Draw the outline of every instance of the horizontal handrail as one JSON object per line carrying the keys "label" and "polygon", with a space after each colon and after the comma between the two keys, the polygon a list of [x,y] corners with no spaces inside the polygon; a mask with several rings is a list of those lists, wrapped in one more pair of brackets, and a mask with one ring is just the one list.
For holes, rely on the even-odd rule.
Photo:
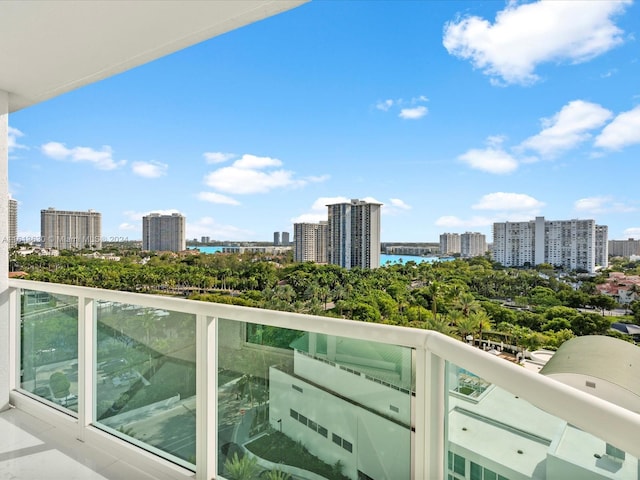
{"label": "horizontal handrail", "polygon": [[9,279],[9,287],[123,303],[128,303],[153,308],[172,310],[206,316],[345,337],[403,346],[432,353],[469,371],[529,402],[539,408],[597,436],[636,457],[640,458],[640,444],[637,440],[640,429],[640,415],[540,374],[529,371],[517,365],[434,331],[287,312],[276,311],[190,300],[158,295],[116,291],[70,285],[14,279]]}

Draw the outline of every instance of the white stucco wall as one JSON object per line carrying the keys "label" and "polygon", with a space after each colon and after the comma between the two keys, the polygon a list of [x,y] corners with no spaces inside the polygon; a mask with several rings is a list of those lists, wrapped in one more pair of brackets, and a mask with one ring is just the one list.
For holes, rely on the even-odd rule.
{"label": "white stucco wall", "polygon": [[[333,465],[339,460],[344,464],[343,473],[355,480],[358,469],[376,480],[406,480],[410,478],[411,459],[410,454],[411,434],[409,429],[369,411],[275,368],[270,368],[270,422],[274,429],[280,429],[278,420],[281,420],[283,432],[295,441],[301,441],[311,453],[317,456],[327,463]],[[328,433],[326,438],[301,423],[290,416],[290,408],[327,429]],[[334,433],[353,444],[351,453],[331,441]],[[352,383],[351,389],[355,390],[359,387]],[[375,391],[370,390],[370,395],[377,395]],[[302,391],[292,388],[292,384]],[[380,385],[374,384],[380,389]]]}

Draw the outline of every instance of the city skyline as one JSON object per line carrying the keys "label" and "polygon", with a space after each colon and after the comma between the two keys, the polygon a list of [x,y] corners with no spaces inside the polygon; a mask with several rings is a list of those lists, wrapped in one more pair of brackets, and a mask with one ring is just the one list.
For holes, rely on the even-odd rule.
{"label": "city skyline", "polygon": [[[639,198],[634,196],[633,159],[640,151],[640,92],[635,81],[640,75],[636,39],[640,25],[640,8],[633,2],[552,2],[548,3],[452,2],[311,2],[303,6],[117,76],[13,114],[10,119],[10,189],[20,208],[19,237],[39,237],[39,213],[51,205],[70,210],[95,209],[103,214],[103,237],[141,239],[141,216],[153,212],[186,215],[188,240],[205,236],[218,240],[269,240],[275,231],[293,231],[293,223],[326,221],[326,204],[358,198],[383,202],[381,241],[434,242],[442,232],[480,232],[490,239],[493,222],[526,221],[535,217],[591,219],[609,227],[609,240],[640,237]],[[558,25],[558,30],[541,29],[539,38],[527,25]]]}

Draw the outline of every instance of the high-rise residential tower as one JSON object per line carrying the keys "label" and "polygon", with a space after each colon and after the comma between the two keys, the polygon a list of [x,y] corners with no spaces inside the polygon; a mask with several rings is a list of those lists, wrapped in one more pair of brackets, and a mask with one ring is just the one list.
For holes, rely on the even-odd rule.
{"label": "high-rise residential tower", "polygon": [[493,230],[493,259],[505,266],[531,266],[546,263],[571,270],[583,270],[590,273],[594,273],[596,264],[606,266],[607,226],[597,226],[594,220],[581,220],[577,219],[556,221],[545,221],[544,217],[536,217],[535,221],[494,223]]}
{"label": "high-rise residential tower", "polygon": [[281,245],[281,241],[280,232],[277,231],[273,233],[273,244],[274,246],[278,246]]}
{"label": "high-rise residential tower", "polygon": [[440,254],[445,255],[449,255],[454,254],[461,253],[461,239],[459,234],[455,233],[443,233],[440,236],[439,244],[440,242]]}
{"label": "high-rise residential tower", "polygon": [[9,231],[9,248],[14,248],[17,244],[17,235],[18,213],[18,202],[14,199],[9,198],[8,202]]}
{"label": "high-rise residential tower", "polygon": [[102,249],[101,221],[101,214],[93,210],[83,211],[64,211],[53,208],[49,208],[45,210],[41,210],[41,229],[42,245],[44,248],[63,249]]}
{"label": "high-rise residential tower", "polygon": [[487,252],[487,244],[485,235],[477,232],[465,232],[460,237],[460,252],[462,257],[467,258],[482,256]]}
{"label": "high-rise residential tower", "polygon": [[327,236],[328,224],[325,220],[318,223],[298,223],[294,224],[294,261],[299,262],[304,262],[309,261],[319,263],[327,263],[327,255],[328,251],[327,242]]}
{"label": "high-rise residential tower", "polygon": [[289,232],[282,232],[282,238],[281,236],[282,243],[280,243],[284,246],[289,246],[290,244],[290,236]]}
{"label": "high-rise residential tower", "polygon": [[362,200],[353,199],[348,203],[344,203],[328,205],[328,263],[339,265],[348,269],[355,267],[370,269],[380,267],[380,213],[382,204],[369,202]]}
{"label": "high-rise residential tower", "polygon": [[640,255],[640,240],[630,238],[626,240],[608,240],[608,253],[612,256],[627,257],[627,258],[633,255]]}
{"label": "high-rise residential tower", "polygon": [[162,215],[155,212],[143,217],[143,229],[142,250],[155,251],[181,251],[186,249],[186,220],[184,216],[178,213],[174,213],[170,215]]}

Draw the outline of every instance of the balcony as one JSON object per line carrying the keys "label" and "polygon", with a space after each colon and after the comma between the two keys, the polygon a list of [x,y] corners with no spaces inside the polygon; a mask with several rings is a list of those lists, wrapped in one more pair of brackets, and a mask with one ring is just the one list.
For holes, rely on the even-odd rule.
{"label": "balcony", "polygon": [[257,479],[275,469],[297,478],[410,479],[638,478],[640,415],[577,390],[435,332],[148,295],[10,279],[8,296],[10,329],[10,403],[16,408],[0,413],[3,432],[12,432],[1,441],[0,475],[33,479],[35,465],[45,465],[52,478],[134,478],[183,478],[234,478],[233,468],[252,468]]}

